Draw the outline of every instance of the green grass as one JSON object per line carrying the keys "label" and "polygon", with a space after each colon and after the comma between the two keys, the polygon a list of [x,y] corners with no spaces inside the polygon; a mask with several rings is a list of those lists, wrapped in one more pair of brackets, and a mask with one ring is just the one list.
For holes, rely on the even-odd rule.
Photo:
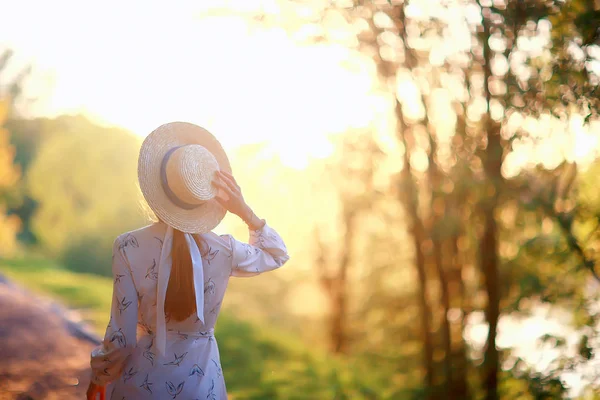
{"label": "green grass", "polygon": [[[366,370],[359,364],[331,357],[323,352],[310,349],[296,337],[281,329],[240,320],[223,311],[216,328],[216,334],[229,393],[231,399],[290,399],[365,399],[398,398],[398,393],[384,395],[384,388],[389,386],[378,373]],[[112,286],[111,278],[71,272],[54,263],[38,259],[20,260],[0,260],[0,272],[11,280],[34,292],[59,300],[69,307],[78,309],[98,334],[103,335],[109,316]],[[399,398],[411,398],[407,395]]]}

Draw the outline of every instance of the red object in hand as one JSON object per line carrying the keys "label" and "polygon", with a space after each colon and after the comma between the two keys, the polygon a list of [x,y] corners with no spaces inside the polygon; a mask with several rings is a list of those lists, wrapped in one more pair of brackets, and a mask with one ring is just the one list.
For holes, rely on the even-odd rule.
{"label": "red object in hand", "polygon": [[97,400],[97,396],[99,393],[99,400],[105,400],[105,386],[103,386],[97,385],[91,382],[90,383],[87,392],[87,400]]}

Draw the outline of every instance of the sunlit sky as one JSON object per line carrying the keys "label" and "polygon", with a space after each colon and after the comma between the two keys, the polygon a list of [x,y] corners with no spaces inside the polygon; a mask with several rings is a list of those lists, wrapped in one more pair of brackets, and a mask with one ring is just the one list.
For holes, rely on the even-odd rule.
{"label": "sunlit sky", "polygon": [[[329,45],[311,46],[298,44],[281,28],[256,27],[249,18],[254,12],[276,12],[277,1],[240,0],[236,1],[125,2],[29,1],[7,2],[1,1],[0,45],[14,47],[20,62],[34,64],[34,77],[30,89],[39,99],[33,110],[36,114],[85,113],[100,122],[123,126],[143,136],[162,123],[173,120],[185,120],[203,125],[217,134],[226,148],[266,140],[284,161],[297,166],[305,165],[308,156],[324,156],[328,150],[325,134],[344,131],[352,126],[366,126],[373,117],[371,103],[372,74],[345,47]],[[230,10],[214,9],[215,3]]]}
{"label": "sunlit sky", "polygon": [[[132,1],[122,2],[111,0],[95,3],[60,0],[51,2],[30,0],[14,1],[1,0],[0,48],[9,47],[15,49],[17,61],[35,66],[28,92],[39,99],[29,111],[35,115],[54,115],[62,113],[83,113],[102,123],[122,126],[142,136],[161,124],[173,120],[185,120],[205,126],[218,136],[228,150],[243,144],[266,141],[284,163],[297,168],[305,168],[311,157],[327,156],[331,149],[325,135],[357,127],[376,126],[382,115],[381,99],[374,94],[374,67],[341,45],[301,43],[280,26],[256,24],[252,18],[258,14],[289,14],[284,1],[272,0]],[[521,167],[540,162],[551,168],[565,157],[589,162],[597,156],[597,127],[583,128],[581,118],[566,122],[526,120],[527,125],[534,134],[554,131],[565,133],[548,140],[532,154],[529,142],[517,143],[523,149],[510,155],[504,167],[506,176],[516,175]],[[424,16],[440,8],[431,6],[437,0],[424,0],[412,3],[411,14]],[[456,8],[449,15],[471,19],[472,10]],[[453,36],[468,38],[463,26],[453,24]],[[449,54],[448,43],[441,43],[433,53]],[[418,109],[418,102],[409,100],[407,110]],[[343,30],[330,22],[328,29],[337,29],[343,36]],[[453,127],[446,120],[440,127]],[[436,97],[440,99],[445,95],[440,90]],[[515,120],[515,126],[520,126],[524,121]]]}

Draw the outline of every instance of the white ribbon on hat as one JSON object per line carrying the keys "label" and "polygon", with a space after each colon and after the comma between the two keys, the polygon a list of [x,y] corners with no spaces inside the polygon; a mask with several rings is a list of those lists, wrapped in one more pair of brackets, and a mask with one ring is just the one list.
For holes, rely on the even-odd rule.
{"label": "white ribbon on hat", "polygon": [[[165,235],[158,268],[158,272],[156,312],[156,336],[155,345],[158,353],[164,356],[166,349],[166,318],[164,310],[165,299],[172,265],[172,257],[171,257],[173,237],[173,228],[167,224],[167,229]],[[192,262],[194,286],[198,319],[204,324],[204,283],[203,264],[201,254],[197,244],[192,235],[188,233],[184,233],[191,257]]]}

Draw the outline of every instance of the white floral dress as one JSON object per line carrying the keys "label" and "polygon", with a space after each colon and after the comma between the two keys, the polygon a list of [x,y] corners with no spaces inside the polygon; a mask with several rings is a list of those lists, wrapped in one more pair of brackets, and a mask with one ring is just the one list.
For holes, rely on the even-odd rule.
{"label": "white floral dress", "polygon": [[230,276],[252,276],[281,267],[289,258],[285,244],[279,235],[267,225],[257,231],[250,231],[249,244],[239,242],[229,235],[221,236],[211,233],[201,235],[206,247],[202,255],[192,236],[185,234],[191,252],[198,313],[181,322],[171,321],[164,314],[164,301],[171,265],[172,228],[163,223],[158,223],[121,235],[116,239],[113,249],[113,269],[114,283],[111,316],[102,345],[93,350],[91,355],[92,381],[97,384],[108,385],[107,398],[118,400],[152,399],[213,400],[227,399],[227,394],[214,329]]}

